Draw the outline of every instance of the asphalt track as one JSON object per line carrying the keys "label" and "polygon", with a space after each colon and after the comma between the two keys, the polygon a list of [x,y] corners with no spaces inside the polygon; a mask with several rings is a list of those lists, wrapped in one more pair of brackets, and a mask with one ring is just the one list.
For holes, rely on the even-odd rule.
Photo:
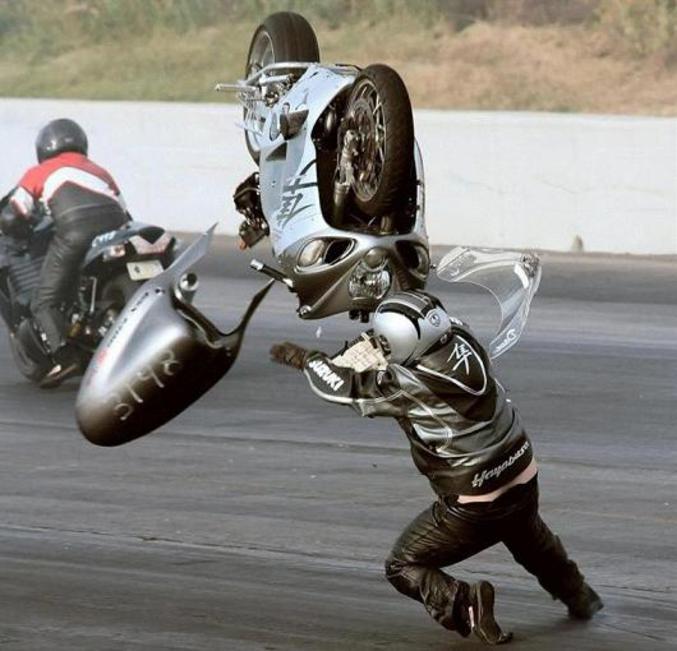
{"label": "asphalt track", "polygon": [[[294,315],[295,299],[281,286],[272,292],[253,321],[236,367],[214,390],[161,431],[120,449],[98,449],[83,441],[73,424],[74,383],[46,393],[27,385],[15,370],[3,337],[0,352],[0,648],[10,650],[207,649],[248,650],[441,650],[482,648],[478,642],[462,640],[431,623],[420,605],[397,594],[382,577],[382,561],[401,528],[433,499],[430,490],[411,464],[403,435],[389,420],[361,420],[347,409],[320,403],[309,391],[302,376],[267,361],[269,344],[286,338],[331,351],[358,331],[346,318],[328,319],[318,340],[317,323],[300,322]],[[545,256],[545,276],[523,341],[496,365],[529,427],[541,467],[542,511],[606,602],[605,611],[590,624],[575,624],[499,546],[456,567],[453,572],[469,581],[489,576],[497,586],[499,619],[516,634],[512,649],[605,650],[677,648],[677,430],[677,261],[669,260]],[[198,303],[225,325],[232,323],[262,279],[245,269],[246,257],[218,246],[206,265]],[[472,321],[481,335],[490,333],[491,302],[483,296],[432,283],[450,308]]]}

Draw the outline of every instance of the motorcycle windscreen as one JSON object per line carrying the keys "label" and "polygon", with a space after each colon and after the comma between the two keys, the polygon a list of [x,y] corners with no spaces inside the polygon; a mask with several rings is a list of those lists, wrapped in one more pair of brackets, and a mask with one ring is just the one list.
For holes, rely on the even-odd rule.
{"label": "motorcycle windscreen", "polygon": [[115,446],[129,442],[153,431],[186,409],[226,374],[236,359],[247,323],[271,286],[273,280],[254,296],[238,327],[230,333],[223,333],[199,311],[183,299],[178,284],[185,272],[207,252],[212,235],[213,228],[196,241],[165,271],[142,285],[126,306],[100,344],[85,373],[76,401],[76,418],[82,434],[94,445]]}
{"label": "motorcycle windscreen", "polygon": [[500,323],[497,331],[488,346],[489,354],[492,359],[499,357],[517,343],[526,325],[532,299],[539,286],[542,270],[539,258],[535,254],[460,247],[456,247],[447,253],[438,264],[437,274],[440,279],[449,282],[469,282],[488,290],[498,302],[500,313]]}

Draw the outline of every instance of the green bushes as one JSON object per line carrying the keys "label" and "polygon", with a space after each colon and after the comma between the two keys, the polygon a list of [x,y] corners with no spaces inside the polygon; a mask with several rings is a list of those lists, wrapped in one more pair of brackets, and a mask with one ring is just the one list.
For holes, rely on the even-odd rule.
{"label": "green bushes", "polygon": [[628,48],[634,53],[643,56],[662,52],[671,53],[677,52],[677,2],[673,0],[603,0],[599,12],[600,22],[605,26]]}
{"label": "green bushes", "polygon": [[444,18],[454,6],[464,4],[458,0],[421,0],[414,2],[403,0],[260,0],[52,0],[23,0],[19,2],[0,0],[0,49],[22,47],[30,54],[51,54],[75,47],[107,41],[125,41],[133,37],[147,36],[159,30],[180,33],[212,25],[223,25],[231,21],[249,20],[254,23],[273,11],[294,10],[334,26],[357,20],[373,21],[399,14],[406,20],[414,20],[429,24]]}
{"label": "green bushes", "polygon": [[254,26],[270,12],[292,9],[306,15],[320,34],[324,61],[347,60],[363,65],[380,59],[398,68],[406,79],[419,106],[548,109],[563,107],[610,111],[674,113],[677,102],[677,0],[0,0],[0,95],[204,101],[215,101],[214,81],[238,79]]}
{"label": "green bushes", "polygon": [[677,0],[49,0],[24,0],[20,1],[0,0],[0,50],[20,46],[31,56],[51,54],[79,46],[107,41],[124,42],[133,37],[144,37],[159,30],[180,33],[213,25],[224,25],[231,21],[256,21],[274,11],[295,10],[332,28],[355,22],[374,22],[398,16],[404,25],[414,22],[426,27],[443,24],[459,30],[478,21],[493,21],[530,25],[595,23],[606,29],[636,54],[645,55],[673,46],[677,36]]}

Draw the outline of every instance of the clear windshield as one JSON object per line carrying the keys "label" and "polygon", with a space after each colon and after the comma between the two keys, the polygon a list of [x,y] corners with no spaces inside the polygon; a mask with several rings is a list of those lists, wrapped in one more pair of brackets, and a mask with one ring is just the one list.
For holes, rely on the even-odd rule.
{"label": "clear windshield", "polygon": [[532,299],[539,286],[542,270],[539,258],[536,254],[484,249],[474,249],[463,247],[456,247],[447,253],[438,264],[437,273],[439,278],[448,282],[469,282],[488,290],[497,300],[500,310],[500,325],[488,348],[491,359],[496,358],[511,348],[519,339],[525,327]]}

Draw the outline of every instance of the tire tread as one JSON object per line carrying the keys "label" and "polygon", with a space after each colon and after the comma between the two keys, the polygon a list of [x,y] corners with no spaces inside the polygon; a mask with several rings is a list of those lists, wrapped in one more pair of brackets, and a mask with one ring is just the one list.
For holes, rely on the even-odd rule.
{"label": "tire tread", "polygon": [[381,216],[394,210],[407,191],[407,185],[411,175],[414,147],[414,129],[411,102],[404,82],[395,70],[384,64],[373,64],[363,69],[356,79],[356,86],[362,78],[368,77],[377,88],[382,102],[386,129],[386,156],[381,184],[374,196],[369,201],[361,201],[355,196],[357,207],[371,216]]}

